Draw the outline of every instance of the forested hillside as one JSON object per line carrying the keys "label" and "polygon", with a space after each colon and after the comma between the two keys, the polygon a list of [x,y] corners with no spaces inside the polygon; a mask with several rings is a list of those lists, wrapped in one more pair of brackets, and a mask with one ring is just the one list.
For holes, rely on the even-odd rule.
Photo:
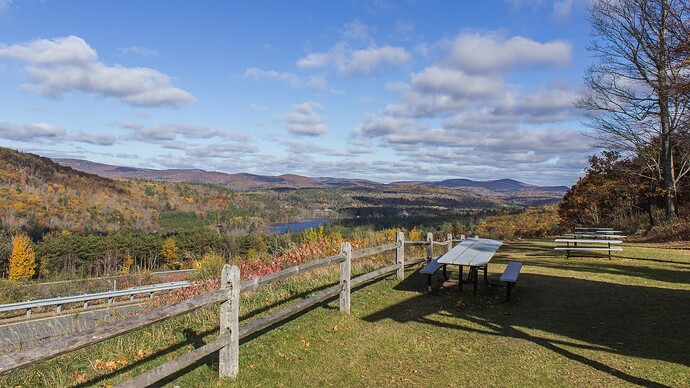
{"label": "forested hillside", "polygon": [[0,147],[0,218],[5,229],[23,228],[31,233],[38,233],[42,230],[63,229],[80,232],[110,232],[134,230],[153,231],[182,222],[193,223],[212,214],[216,216],[229,213],[233,216],[261,215],[278,209],[278,203],[264,199],[260,201],[250,196],[240,195],[229,190],[208,185],[114,180],[74,170],[53,162],[49,159]]}

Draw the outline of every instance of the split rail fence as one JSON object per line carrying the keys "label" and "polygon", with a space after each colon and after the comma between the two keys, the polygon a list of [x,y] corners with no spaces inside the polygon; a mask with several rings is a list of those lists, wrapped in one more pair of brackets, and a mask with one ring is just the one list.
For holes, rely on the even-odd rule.
{"label": "split rail fence", "polygon": [[[139,387],[152,385],[191,365],[212,353],[219,352],[219,374],[221,378],[237,378],[239,362],[239,340],[286,320],[307,309],[339,295],[340,312],[350,314],[350,293],[351,289],[395,273],[398,279],[403,279],[405,267],[428,261],[433,257],[433,247],[437,245],[451,247],[453,242],[452,235],[448,234],[445,241],[435,242],[432,234],[428,232],[426,241],[405,241],[403,233],[398,232],[394,243],[353,251],[350,242],[342,243],[339,254],[291,267],[259,278],[240,282],[240,272],[237,266],[225,265],[221,275],[221,289],[177,303],[159,308],[127,319],[111,323],[9,354],[0,356],[0,376],[4,375],[36,363],[54,358],[151,325],[158,322],[184,315],[211,304],[220,303],[220,333],[215,339],[205,345],[122,383],[118,387]],[[240,294],[258,289],[303,273],[339,262],[340,274],[339,283],[273,313],[240,326],[239,321]],[[393,250],[396,251],[394,264],[351,278],[351,261]],[[409,246],[426,246],[427,257],[405,261],[405,249]]]}

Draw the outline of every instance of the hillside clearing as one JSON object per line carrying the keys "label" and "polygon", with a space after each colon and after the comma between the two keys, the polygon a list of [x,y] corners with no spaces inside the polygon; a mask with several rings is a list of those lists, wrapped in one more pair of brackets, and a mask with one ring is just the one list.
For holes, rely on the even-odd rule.
{"label": "hillside clearing", "polygon": [[[510,303],[503,303],[505,289],[482,288],[476,297],[468,290],[459,297],[457,291],[425,292],[426,278],[409,269],[403,282],[390,278],[353,291],[351,316],[340,315],[336,301],[322,305],[281,326],[241,343],[240,372],[237,382],[218,381],[217,360],[212,357],[165,382],[171,386],[385,386],[389,385],[430,386],[506,385],[511,386],[584,386],[599,385],[690,386],[690,346],[687,342],[690,299],[690,251],[626,244],[623,252],[610,260],[594,257],[570,258],[553,253],[551,240],[531,240],[504,244],[489,269],[495,279],[509,259],[526,262]],[[215,336],[218,323],[216,310],[207,308],[189,316],[161,324],[0,378],[0,386],[30,386],[105,385],[118,383],[199,346]],[[332,274],[319,273],[254,294],[245,299],[241,313],[247,318],[252,310],[262,314],[281,305],[281,300],[301,298],[305,292],[334,281]],[[356,271],[367,271],[374,263],[361,263]]]}

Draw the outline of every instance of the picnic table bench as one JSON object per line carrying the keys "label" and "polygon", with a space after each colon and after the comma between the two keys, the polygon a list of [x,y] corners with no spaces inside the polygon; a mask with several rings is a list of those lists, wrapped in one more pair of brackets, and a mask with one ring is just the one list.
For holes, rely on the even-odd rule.
{"label": "picnic table bench", "polygon": [[571,252],[576,251],[604,251],[608,252],[608,258],[611,259],[611,252],[624,250],[621,248],[622,240],[613,240],[611,234],[604,235],[594,234],[581,234],[576,233],[572,234],[568,234],[574,238],[559,238],[555,239],[555,243],[566,243],[566,246],[558,245],[554,248],[555,250],[566,251],[566,257],[568,258],[572,255]]}

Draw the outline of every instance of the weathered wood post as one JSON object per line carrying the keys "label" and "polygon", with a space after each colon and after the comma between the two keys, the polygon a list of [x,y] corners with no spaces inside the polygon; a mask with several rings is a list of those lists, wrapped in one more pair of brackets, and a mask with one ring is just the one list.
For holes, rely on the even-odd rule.
{"label": "weathered wood post", "polygon": [[430,262],[433,258],[433,233],[429,232],[428,231],[426,240],[428,244],[427,249],[427,262]]}
{"label": "weathered wood post", "polygon": [[226,264],[223,268],[221,278],[221,288],[227,290],[227,300],[221,304],[220,311],[220,335],[229,332],[230,336],[228,344],[219,350],[219,377],[226,378],[236,379],[239,368],[239,325],[238,321],[239,313],[240,291],[240,271],[238,266]]}
{"label": "weathered wood post", "polygon": [[340,312],[350,315],[350,311],[351,271],[352,245],[348,242],[343,242],[341,245],[340,254],[344,255],[345,259],[340,262],[340,282],[341,286],[340,299]]}
{"label": "weathered wood post", "polygon": [[465,240],[465,238],[466,238],[464,234],[462,234],[461,233],[460,238],[461,241]]}
{"label": "weathered wood post", "polygon": [[396,273],[398,281],[404,279],[404,234],[401,230],[396,233],[396,264],[400,264],[401,266]]}
{"label": "weathered wood post", "polygon": [[448,233],[447,236],[448,246],[447,248],[448,252],[452,249],[453,245],[452,244],[453,235],[450,233]]}

